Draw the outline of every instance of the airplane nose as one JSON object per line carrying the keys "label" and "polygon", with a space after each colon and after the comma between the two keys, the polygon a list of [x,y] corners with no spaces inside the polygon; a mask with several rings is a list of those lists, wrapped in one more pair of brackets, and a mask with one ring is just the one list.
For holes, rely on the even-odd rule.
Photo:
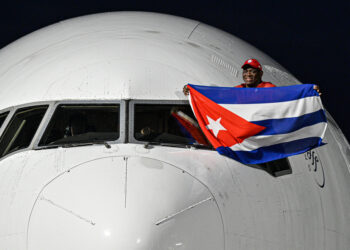
{"label": "airplane nose", "polygon": [[32,250],[127,250],[141,249],[154,250],[186,249],[217,250],[224,249],[224,239],[223,226],[219,210],[209,190],[199,181],[176,166],[154,159],[139,157],[108,157],[88,162],[77,166],[57,177],[44,187],[35,204],[29,221],[27,249]]}

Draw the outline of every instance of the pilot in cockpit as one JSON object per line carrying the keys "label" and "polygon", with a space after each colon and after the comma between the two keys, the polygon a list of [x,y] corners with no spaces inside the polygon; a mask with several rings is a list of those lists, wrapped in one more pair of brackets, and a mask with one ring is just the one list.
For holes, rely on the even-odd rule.
{"label": "pilot in cockpit", "polygon": [[66,127],[65,136],[64,135],[65,139],[67,137],[74,136],[86,133],[87,131],[87,123],[86,118],[84,115],[80,114],[75,114],[71,117],[70,117],[68,126]]}

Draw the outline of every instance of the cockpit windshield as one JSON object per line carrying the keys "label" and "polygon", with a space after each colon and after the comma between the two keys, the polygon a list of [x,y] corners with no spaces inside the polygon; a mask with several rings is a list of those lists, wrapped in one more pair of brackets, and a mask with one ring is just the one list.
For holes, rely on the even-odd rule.
{"label": "cockpit windshield", "polygon": [[118,104],[70,104],[59,105],[56,110],[38,146],[57,145],[80,143],[89,143],[111,141],[117,140],[119,137],[119,129],[120,105]]}
{"label": "cockpit windshield", "polygon": [[134,130],[133,132],[134,138],[138,141],[152,142],[159,143],[182,144],[187,145],[194,145],[194,144],[210,146],[198,125],[195,119],[192,111],[189,105],[169,104],[135,104],[134,109]]}
{"label": "cockpit windshield", "polygon": [[35,107],[30,107],[18,109],[13,116],[10,121],[0,139],[0,158],[12,152],[25,148],[29,146],[44,116],[48,106],[37,106]]}

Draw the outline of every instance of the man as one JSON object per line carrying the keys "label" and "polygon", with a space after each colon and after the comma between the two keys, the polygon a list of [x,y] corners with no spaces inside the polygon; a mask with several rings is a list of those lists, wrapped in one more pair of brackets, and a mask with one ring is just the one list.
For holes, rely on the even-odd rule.
{"label": "man", "polygon": [[[243,76],[244,83],[241,84],[234,87],[243,88],[262,88],[271,87],[275,87],[277,86],[269,82],[264,82],[262,81],[262,77],[263,73],[261,64],[255,59],[252,58],[245,61],[241,68],[243,69],[242,78]],[[189,90],[186,85],[185,85],[183,89],[183,94],[188,95],[189,94]],[[320,89],[319,89],[318,85],[314,85],[314,89],[321,95]]]}
{"label": "man", "polygon": [[275,85],[269,82],[264,82],[262,81],[262,77],[263,73],[261,64],[255,59],[249,59],[245,61],[245,62],[242,66],[243,71],[242,76],[244,81],[245,82],[241,84],[234,87],[245,88],[261,88],[272,87],[276,87]]}
{"label": "man", "polygon": [[[261,64],[255,59],[251,58],[253,59],[248,59],[242,66],[243,71],[242,75],[245,83],[236,86],[234,87],[245,88],[262,88],[271,87],[275,87],[277,86],[269,82],[264,82],[262,81],[262,77],[263,73]],[[323,93],[321,93],[318,85],[314,85],[314,89],[321,95]]]}

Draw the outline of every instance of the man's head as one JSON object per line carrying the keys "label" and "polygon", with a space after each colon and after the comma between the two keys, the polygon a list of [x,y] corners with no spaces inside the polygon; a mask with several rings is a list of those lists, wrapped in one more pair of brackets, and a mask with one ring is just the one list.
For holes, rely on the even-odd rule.
{"label": "man's head", "polygon": [[243,72],[242,76],[245,83],[250,87],[254,87],[258,85],[258,84],[262,82],[262,77],[263,73],[261,64],[255,59],[248,59],[242,66]]}
{"label": "man's head", "polygon": [[88,132],[87,129],[87,122],[86,117],[82,114],[73,114],[70,118],[70,122],[69,120],[70,126],[70,130],[71,136],[73,136],[81,134]]}

